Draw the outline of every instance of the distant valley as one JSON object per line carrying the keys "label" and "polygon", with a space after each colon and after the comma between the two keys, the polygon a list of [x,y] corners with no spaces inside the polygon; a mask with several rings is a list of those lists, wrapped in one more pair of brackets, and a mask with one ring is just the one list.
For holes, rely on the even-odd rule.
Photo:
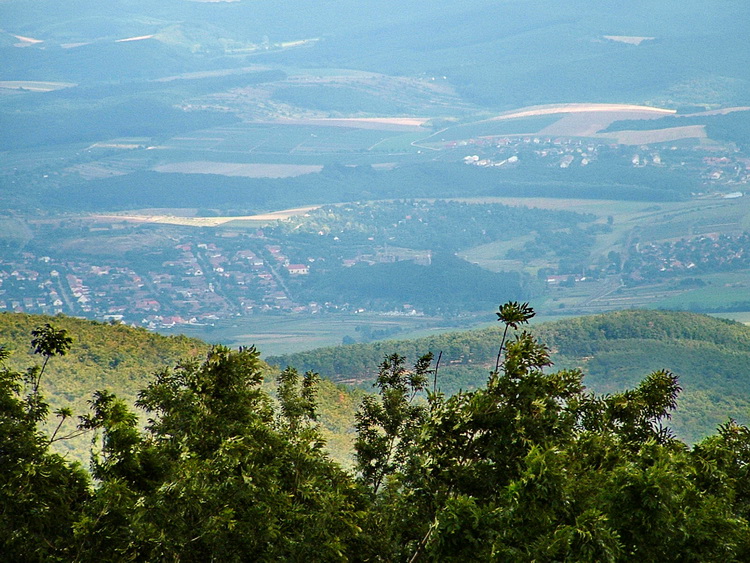
{"label": "distant valley", "polygon": [[[272,2],[141,2],[103,7],[93,2],[76,3],[62,14],[53,2],[15,0],[1,4],[0,68],[0,311],[85,316],[239,344],[259,340],[275,354],[335,343],[409,336],[485,324],[487,307],[505,299],[533,299],[545,316],[586,314],[631,307],[664,307],[742,316],[750,310],[744,254],[749,211],[743,194],[750,175],[750,81],[740,23],[750,16],[745,6],[735,2],[709,12],[698,2],[628,7],[577,2],[564,8],[542,1],[458,5],[441,1],[427,9],[390,2],[375,9],[347,2],[319,7],[313,15],[305,5],[281,7]],[[708,246],[721,249],[715,263],[701,263]]]}

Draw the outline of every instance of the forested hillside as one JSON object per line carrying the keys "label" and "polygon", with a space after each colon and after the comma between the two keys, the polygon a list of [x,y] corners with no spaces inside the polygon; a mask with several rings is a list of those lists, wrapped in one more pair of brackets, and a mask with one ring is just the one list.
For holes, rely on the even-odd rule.
{"label": "forested hillside", "polygon": [[[133,410],[113,393],[98,389],[77,429],[95,435],[90,473],[49,450],[64,435],[39,428],[51,415],[45,396],[46,366],[67,355],[73,343],[66,330],[47,324],[31,330],[31,346],[43,365],[20,370],[0,368],[0,551],[10,561],[320,561],[747,561],[750,554],[749,429],[730,421],[692,448],[675,438],[665,425],[681,394],[680,380],[668,370],[653,371],[632,388],[603,396],[585,390],[580,369],[552,371],[548,349],[523,329],[535,313],[526,303],[509,302],[499,307],[498,355],[483,385],[451,396],[430,390],[438,368],[431,353],[419,357],[411,369],[403,357],[392,353],[381,362],[375,381],[376,394],[363,398],[356,413],[355,471],[343,469],[325,451],[318,421],[318,376],[288,368],[276,376],[276,399],[263,389],[265,367],[256,350],[213,346],[203,360],[163,369],[139,391],[137,406],[149,414],[149,423],[142,429]],[[684,330],[661,322],[654,335],[699,336],[702,328]],[[592,329],[634,335],[628,323],[618,321]],[[730,334],[718,335],[726,345],[741,339]],[[54,412],[63,422],[72,415],[66,408]],[[0,349],[0,365],[8,359],[8,352]]]}
{"label": "forested hillside", "polygon": [[[199,361],[205,358],[210,346],[202,341],[182,336],[167,337],[142,329],[119,324],[108,324],[62,316],[52,317],[11,313],[0,313],[0,344],[10,355],[5,364],[9,369],[22,369],[29,365],[42,363],[35,359],[33,349],[29,344],[33,330],[48,323],[57,329],[65,330],[72,340],[69,353],[50,361],[45,370],[43,385],[52,410],[69,407],[76,416],[86,414],[94,391],[105,390],[116,395],[130,405],[134,404],[137,394],[154,376],[155,372],[174,366],[183,361]],[[328,381],[322,381],[319,390],[323,426],[322,432],[328,441],[330,451],[344,461],[351,455],[353,413],[360,395]],[[56,442],[56,450],[84,463],[88,463],[91,435],[82,435],[73,439]],[[273,370],[261,363],[264,376],[268,379],[273,378]],[[56,419],[48,427],[58,424]]]}
{"label": "forested hillside", "polygon": [[[750,329],[739,323],[683,312],[651,311],[622,311],[537,325],[529,330],[550,348],[553,361],[558,368],[581,367],[587,375],[583,382],[595,392],[606,393],[620,391],[635,384],[645,373],[659,369],[670,369],[679,376],[684,391],[670,424],[681,438],[692,442],[711,433],[729,417],[747,422],[750,411]],[[482,385],[496,358],[500,332],[498,328],[445,334],[411,341],[389,341],[321,349],[280,357],[267,358],[271,364],[294,365],[303,370],[314,370],[334,380],[368,385],[375,377],[375,368],[385,355],[394,352],[413,359],[425,353],[442,354],[438,383],[440,390],[449,393]]]}

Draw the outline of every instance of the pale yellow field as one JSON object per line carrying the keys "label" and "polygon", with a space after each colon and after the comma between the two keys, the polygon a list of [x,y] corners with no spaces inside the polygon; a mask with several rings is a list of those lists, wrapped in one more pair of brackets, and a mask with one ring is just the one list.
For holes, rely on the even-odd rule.
{"label": "pale yellow field", "polygon": [[144,35],[142,36],[138,36],[121,39],[115,41],[116,43],[127,42],[138,41],[148,39],[150,39],[154,37],[154,35]]}
{"label": "pale yellow field", "polygon": [[612,104],[596,103],[592,104],[582,103],[570,103],[568,104],[558,104],[538,106],[534,106],[504,113],[491,119],[494,120],[501,120],[546,115],[572,113],[594,113],[598,112],[617,113],[627,112],[628,114],[635,113],[656,114],[667,115],[676,113],[676,110],[627,104]]}
{"label": "pale yellow field", "polygon": [[96,215],[92,217],[98,221],[110,221],[114,222],[123,221],[139,223],[162,224],[201,227],[216,227],[234,221],[252,221],[260,223],[266,223],[274,221],[287,219],[294,216],[303,215],[319,207],[320,206],[306,206],[304,207],[296,208],[261,214],[246,216],[216,217],[188,217],[172,215],[149,214],[113,215]]}
{"label": "pale yellow field", "polygon": [[14,45],[20,47],[37,44],[43,42],[43,40],[33,38],[19,35],[12,35],[21,42]]}
{"label": "pale yellow field", "polygon": [[[699,139],[708,138],[703,125],[697,125],[638,131],[621,131],[605,133],[598,133],[614,122],[629,119],[654,119],[675,114],[677,110],[626,104],[594,104],[572,103],[524,108],[496,116],[490,120],[504,120],[536,116],[560,114],[561,119],[539,131],[537,135],[550,136],[591,137],[605,139],[624,145],[636,145],[667,142],[690,138]],[[733,108],[735,112],[743,108]]]}
{"label": "pale yellow field", "polygon": [[639,45],[645,41],[654,40],[655,37],[628,36],[619,36],[605,35],[604,38],[613,41],[625,43],[633,45]]}
{"label": "pale yellow field", "polygon": [[329,118],[285,119],[275,121],[275,123],[282,123],[292,125],[311,125],[341,127],[347,127],[363,129],[386,130],[394,130],[415,131],[420,130],[421,126],[430,120],[426,118],[406,117],[382,117],[380,118]]}

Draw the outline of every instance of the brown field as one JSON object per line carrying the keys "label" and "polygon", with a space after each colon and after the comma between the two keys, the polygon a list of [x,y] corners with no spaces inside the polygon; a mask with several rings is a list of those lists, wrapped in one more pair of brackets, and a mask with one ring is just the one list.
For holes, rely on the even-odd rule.
{"label": "brown field", "polygon": [[158,165],[152,169],[158,172],[197,174],[213,174],[227,176],[233,176],[253,178],[280,178],[293,177],[322,171],[322,165],[273,164],[253,163],[229,163],[206,161],[191,161],[187,162],[180,162]]}

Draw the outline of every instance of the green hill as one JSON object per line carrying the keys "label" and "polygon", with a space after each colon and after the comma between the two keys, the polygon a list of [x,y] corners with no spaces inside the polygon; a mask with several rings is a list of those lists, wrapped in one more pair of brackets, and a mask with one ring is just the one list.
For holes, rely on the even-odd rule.
{"label": "green hill", "polygon": [[[205,342],[183,336],[164,336],[124,325],[102,323],[63,316],[51,317],[12,313],[0,313],[0,345],[12,353],[6,364],[9,369],[22,370],[34,364],[41,364],[41,357],[33,355],[30,345],[31,330],[48,322],[58,329],[64,329],[73,340],[72,346],[67,355],[50,359],[42,383],[42,391],[51,404],[51,411],[61,407],[70,406],[76,416],[84,414],[88,411],[88,401],[96,390],[107,390],[132,403],[140,390],[144,388],[154,372],[175,365],[182,359],[203,359],[210,346]],[[323,434],[327,441],[330,452],[339,459],[347,459],[352,447],[351,427],[353,414],[361,395],[329,381],[322,381],[319,388],[320,411]],[[57,442],[59,452],[80,460],[87,459],[90,436],[82,436],[74,439]],[[269,368],[268,374],[271,378],[274,372]],[[53,425],[58,421],[51,416]]]}
{"label": "green hill", "polygon": [[[750,413],[750,328],[738,323],[690,313],[658,311],[623,311],[536,325],[531,330],[551,350],[555,368],[580,367],[586,375],[584,382],[596,393],[610,393],[631,387],[653,370],[668,369],[678,375],[683,389],[671,425],[680,438],[693,442],[711,433],[729,417],[747,423]],[[442,353],[437,385],[445,392],[476,388],[485,383],[489,370],[493,367],[501,337],[500,329],[491,329],[446,334],[410,341],[391,341],[321,349],[292,355],[268,358],[269,363],[295,366],[301,370],[314,370],[335,381],[366,384],[373,379],[378,364],[386,354],[396,352],[412,361],[425,352]]]}
{"label": "green hill", "polygon": [[[738,323],[690,313],[657,311],[624,311],[536,325],[531,330],[551,349],[555,369],[580,367],[586,375],[584,382],[596,393],[611,393],[635,386],[649,372],[667,368],[679,376],[683,391],[671,425],[680,438],[693,442],[711,433],[730,416],[745,424],[750,417],[750,329]],[[76,415],[86,413],[87,401],[95,390],[107,389],[131,402],[156,370],[175,365],[182,358],[202,358],[210,346],[202,341],[181,336],[167,337],[122,325],[112,325],[66,317],[48,317],[7,313],[0,314],[0,344],[13,352],[7,365],[20,370],[40,360],[32,355],[29,344],[33,328],[48,322],[72,335],[74,343],[68,355],[51,359],[42,387],[54,408],[71,405]],[[319,389],[319,412],[329,451],[338,459],[347,459],[351,452],[353,415],[385,355],[397,352],[412,361],[427,351],[442,355],[438,373],[438,386],[447,393],[483,386],[495,360],[501,337],[499,328],[445,334],[411,341],[390,341],[325,348],[297,354],[267,358],[270,365],[294,366],[301,372],[314,369],[324,377]],[[79,459],[87,457],[88,437],[62,442],[61,451]],[[342,383],[357,383],[364,389],[352,391]],[[269,379],[276,370],[269,368]]]}

